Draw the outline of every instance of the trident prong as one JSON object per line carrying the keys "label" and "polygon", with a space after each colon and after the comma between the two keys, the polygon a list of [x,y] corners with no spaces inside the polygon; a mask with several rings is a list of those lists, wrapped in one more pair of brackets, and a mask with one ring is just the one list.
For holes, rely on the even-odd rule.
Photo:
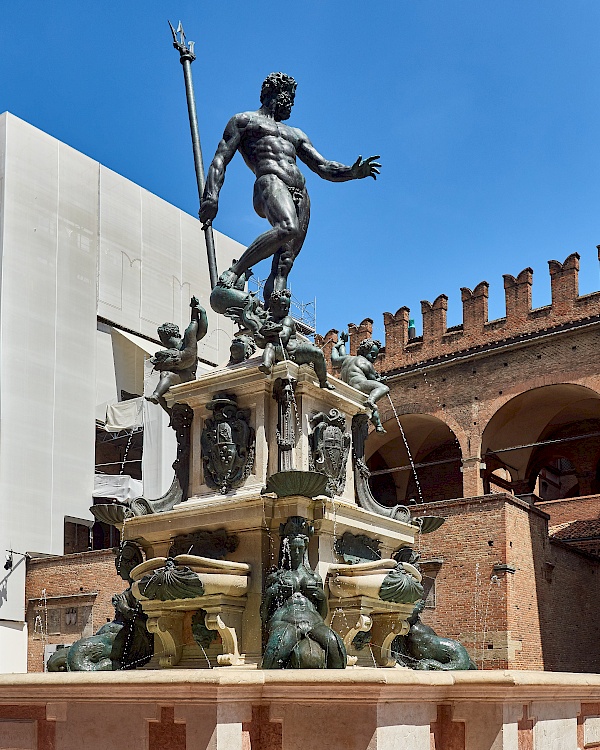
{"label": "trident prong", "polygon": [[185,57],[193,61],[195,60],[194,47],[194,41],[187,42],[184,30],[181,21],[178,22],[178,26],[176,31],[169,19],[168,23],[170,27],[173,39],[173,46],[179,51],[181,59]]}

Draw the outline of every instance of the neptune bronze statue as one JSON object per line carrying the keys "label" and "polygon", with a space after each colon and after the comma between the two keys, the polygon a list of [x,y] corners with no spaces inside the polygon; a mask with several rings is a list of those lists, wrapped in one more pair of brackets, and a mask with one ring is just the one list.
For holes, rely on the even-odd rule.
{"label": "neptune bronze statue", "polygon": [[260,97],[261,107],[256,111],[248,111],[234,115],[228,123],[208,171],[200,212],[200,219],[205,226],[210,225],[217,215],[219,194],[224,181],[226,168],[238,150],[256,177],[253,196],[254,209],[259,216],[268,220],[272,228],[258,237],[232,266],[219,277],[218,286],[231,288],[254,264],[273,256],[272,268],[264,290],[264,298],[267,304],[273,291],[281,291],[287,287],[287,279],[293,264],[303,245],[309,224],[310,204],[304,178],[295,161],[300,158],[315,174],[329,181],[340,182],[376,176],[379,172],[378,155],[363,160],[360,155],[351,167],[324,158],[300,129],[283,124],[291,115],[297,83],[293,78],[283,73],[270,73],[263,83]]}

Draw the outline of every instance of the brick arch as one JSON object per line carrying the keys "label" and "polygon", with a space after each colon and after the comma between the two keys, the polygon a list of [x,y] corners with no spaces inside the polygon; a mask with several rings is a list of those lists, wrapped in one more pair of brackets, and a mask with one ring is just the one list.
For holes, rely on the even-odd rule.
{"label": "brick arch", "polygon": [[[600,460],[600,413],[594,418],[565,423],[545,431],[540,438],[549,443],[538,447],[533,450],[526,473],[527,480],[532,490],[544,500],[552,500],[596,494],[598,490],[598,464]],[[538,476],[540,477],[540,486],[536,487]],[[548,491],[544,491],[543,481]]]}
{"label": "brick arch", "polygon": [[[465,429],[464,423],[458,420],[451,412],[440,409],[432,410],[425,404],[420,402],[412,402],[398,401],[396,392],[392,391],[392,397],[394,401],[394,406],[399,417],[410,414],[417,415],[429,415],[446,424],[458,441],[463,456],[473,455],[468,441],[473,438],[472,434]],[[385,399],[377,403],[383,425],[387,431],[395,429],[396,419],[393,411],[388,401]]]}
{"label": "brick arch", "polygon": [[[488,419],[482,433],[481,454],[486,464],[484,484],[493,470],[499,466],[507,467],[514,479],[512,483],[515,494],[521,494],[532,491],[532,472],[535,468],[533,460],[537,447],[530,444],[542,442],[554,432],[567,425],[574,425],[585,420],[600,420],[600,393],[589,387],[574,382],[559,382],[537,386],[506,398]],[[526,447],[516,450],[521,444]]]}
{"label": "brick arch", "polygon": [[[414,462],[425,466],[417,466],[418,486],[411,469],[405,468],[411,465],[399,427],[393,414],[384,422],[386,434],[372,433],[367,442],[367,462],[372,472],[371,485],[374,496],[384,504],[406,503],[411,499],[425,502],[462,497],[462,481],[461,468],[463,452],[460,442],[448,424],[438,417],[414,410],[409,403],[404,405],[399,416]],[[399,469],[392,472],[388,469]]]}

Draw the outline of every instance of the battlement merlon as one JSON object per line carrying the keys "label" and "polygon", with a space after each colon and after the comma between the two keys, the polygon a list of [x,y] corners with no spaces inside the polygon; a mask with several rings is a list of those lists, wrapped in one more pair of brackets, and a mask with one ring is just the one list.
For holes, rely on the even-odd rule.
{"label": "battlement merlon", "polygon": [[372,338],[373,326],[373,320],[369,318],[365,318],[358,326],[352,323],[348,323],[348,330],[349,340],[348,353],[354,356],[357,354],[358,345],[365,339]]}
{"label": "battlement merlon", "polygon": [[[466,287],[460,288],[463,307],[463,323],[448,329],[446,320],[448,297],[440,294],[433,303],[421,301],[423,321],[423,335],[409,340],[410,309],[404,306],[399,308],[396,313],[384,312],[385,346],[378,360],[378,369],[383,372],[528,334],[534,334],[559,325],[600,315],[600,292],[579,296],[578,278],[580,258],[579,253],[572,253],[561,263],[555,260],[548,261],[552,296],[551,304],[538,308],[532,308],[533,269],[527,267],[516,276],[504,275],[506,310],[505,317],[488,321],[489,282],[483,280],[472,290]],[[372,336],[373,321],[368,318],[358,325],[349,324],[350,350],[353,354],[361,340]],[[337,338],[337,331],[331,330],[321,340],[325,343],[326,357],[329,362],[329,350]],[[600,244],[597,255],[600,261]]]}

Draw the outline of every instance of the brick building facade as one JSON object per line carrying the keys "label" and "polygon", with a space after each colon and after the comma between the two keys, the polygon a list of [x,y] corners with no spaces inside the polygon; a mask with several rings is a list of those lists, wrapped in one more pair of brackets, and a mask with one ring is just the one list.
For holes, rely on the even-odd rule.
{"label": "brick building facade", "polygon": [[[373,493],[382,504],[425,505],[414,513],[444,516],[448,520],[439,532],[421,539],[421,556],[435,581],[435,607],[425,611],[424,620],[445,634],[465,641],[479,666],[584,671],[600,671],[600,630],[594,608],[600,562],[600,393],[600,293],[578,295],[579,254],[572,254],[562,263],[550,261],[552,304],[532,309],[533,270],[527,267],[516,276],[504,275],[506,316],[488,321],[488,282],[462,289],[463,324],[446,328],[447,295],[421,303],[423,335],[410,337],[410,310],[403,306],[394,314],[384,312],[385,342],[376,368],[388,377],[391,397],[378,403],[386,434],[371,434],[366,446]],[[369,319],[349,326],[351,354],[372,333],[373,321]],[[331,330],[317,341],[329,357],[339,331]]]}
{"label": "brick building facade", "polygon": [[[505,275],[506,316],[495,321],[487,320],[488,282],[482,282],[473,290],[462,288],[463,324],[446,328],[447,296],[422,304],[423,336],[409,337],[409,310],[403,306],[394,314],[384,313],[385,343],[377,368],[389,378],[390,398],[379,403],[386,434],[371,434],[366,446],[373,493],[382,504],[416,504],[415,515],[441,515],[447,520],[441,530],[418,540],[424,573],[432,585],[423,619],[440,633],[463,641],[479,667],[600,672],[600,632],[595,602],[600,572],[600,392],[600,292],[578,296],[579,255],[571,255],[562,263],[549,261],[553,304],[533,310],[531,306],[532,270],[527,268],[516,277]],[[35,628],[36,617],[54,622],[54,634],[47,628],[43,637],[50,643],[71,642],[112,617],[111,594],[124,588],[114,571],[112,554],[107,551],[30,561],[27,581],[31,671],[42,669],[43,640]],[[372,333],[373,321],[349,326],[351,352]],[[316,340],[329,356],[339,333],[333,329]],[[43,607],[59,611],[48,618]]]}
{"label": "brick building facade", "polygon": [[47,646],[71,644],[81,637],[92,635],[105,623],[113,620],[114,610],[111,601],[113,594],[122,592],[127,585],[116,573],[114,555],[112,549],[82,553],[38,558],[29,560],[26,581],[28,641],[28,672],[44,672],[45,650]]}

